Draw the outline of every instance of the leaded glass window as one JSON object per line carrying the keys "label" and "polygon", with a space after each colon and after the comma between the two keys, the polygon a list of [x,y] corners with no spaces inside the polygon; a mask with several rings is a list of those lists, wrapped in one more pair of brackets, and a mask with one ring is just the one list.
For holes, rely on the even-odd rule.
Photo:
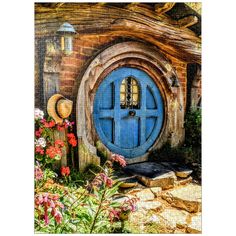
{"label": "leaded glass window", "polygon": [[122,109],[138,109],[139,107],[140,100],[139,95],[140,91],[138,83],[135,79],[131,77],[126,77],[122,82],[120,88],[120,105]]}

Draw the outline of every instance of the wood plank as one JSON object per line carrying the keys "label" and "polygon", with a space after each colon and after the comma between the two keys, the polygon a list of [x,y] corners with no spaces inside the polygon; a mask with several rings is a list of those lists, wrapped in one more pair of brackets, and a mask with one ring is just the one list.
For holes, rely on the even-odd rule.
{"label": "wood plank", "polygon": [[169,2],[165,3],[159,3],[155,4],[155,11],[158,12],[156,13],[160,15],[165,13],[172,9],[174,7],[175,3],[175,2]]}
{"label": "wood plank", "polygon": [[178,24],[180,28],[186,28],[195,24],[198,23],[198,17],[196,16],[189,16],[185,17],[181,19],[178,20],[177,23]]}

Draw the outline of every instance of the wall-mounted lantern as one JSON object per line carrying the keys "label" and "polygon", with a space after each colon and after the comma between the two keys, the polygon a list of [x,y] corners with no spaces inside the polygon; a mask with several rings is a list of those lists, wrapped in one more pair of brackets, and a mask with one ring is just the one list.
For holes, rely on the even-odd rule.
{"label": "wall-mounted lantern", "polygon": [[73,51],[73,38],[76,33],[76,32],[73,26],[70,24],[66,22],[62,24],[57,31],[57,34],[60,35],[60,39],[61,51],[65,53],[66,55],[70,55]]}

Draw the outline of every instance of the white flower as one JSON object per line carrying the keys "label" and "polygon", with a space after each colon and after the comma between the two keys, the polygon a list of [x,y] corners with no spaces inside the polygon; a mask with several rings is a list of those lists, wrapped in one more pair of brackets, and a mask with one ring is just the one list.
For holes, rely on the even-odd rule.
{"label": "white flower", "polygon": [[43,119],[44,117],[44,112],[38,108],[35,108],[35,117],[36,121],[38,119]]}
{"label": "white flower", "polygon": [[45,147],[46,145],[46,140],[42,137],[40,138],[39,139],[35,141],[35,145],[38,146]]}

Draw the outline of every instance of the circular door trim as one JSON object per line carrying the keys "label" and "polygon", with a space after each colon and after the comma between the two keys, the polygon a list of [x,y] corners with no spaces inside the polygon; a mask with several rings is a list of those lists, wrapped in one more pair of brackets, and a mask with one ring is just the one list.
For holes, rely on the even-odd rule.
{"label": "circular door trim", "polygon": [[[110,150],[115,153],[121,154],[127,158],[135,158],[144,155],[148,150],[155,142],[159,135],[160,135],[163,124],[165,111],[164,110],[164,103],[160,93],[159,89],[150,76],[145,72],[141,70],[136,68],[126,67],[121,67],[109,73],[97,89],[94,101],[94,110],[93,114],[94,124],[99,137],[105,146]],[[109,84],[116,81],[118,87],[120,88],[121,81],[127,76],[132,76],[138,80],[138,82],[143,84],[143,86],[149,86],[152,90],[154,99],[157,104],[157,108],[155,110],[159,113],[155,115],[156,119],[157,119],[151,133],[144,143],[136,147],[132,148],[123,148],[112,143],[108,139],[104,133],[100,123],[99,112],[101,111],[99,110],[101,101],[98,96],[98,94],[103,94],[105,90]],[[141,109],[138,109],[139,113],[145,112],[146,107]],[[140,78],[145,78],[145,81],[137,77],[137,75],[142,77]],[[143,115],[145,118],[152,117],[152,116]],[[113,80],[115,76],[117,79]],[[140,89],[144,89],[141,86]],[[142,131],[146,133],[146,130]],[[115,116],[113,113],[113,117]]]}

